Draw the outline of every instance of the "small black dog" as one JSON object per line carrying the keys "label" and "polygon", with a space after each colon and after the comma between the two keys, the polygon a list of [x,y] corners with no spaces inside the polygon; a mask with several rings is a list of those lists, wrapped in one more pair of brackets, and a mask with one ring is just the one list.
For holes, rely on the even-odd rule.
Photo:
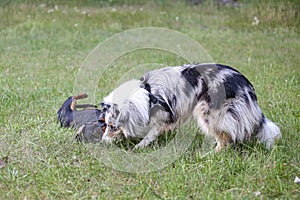
{"label": "small black dog", "polygon": [[[76,138],[81,141],[90,142],[101,142],[102,136],[105,131],[106,126],[105,121],[105,113],[98,109],[96,105],[86,104],[76,105],[76,100],[85,98],[88,96],[85,94],[81,94],[69,98],[64,102],[60,108],[57,113],[57,117],[61,127],[69,127],[73,128],[78,131],[76,133]],[[76,110],[76,108],[84,108],[81,110]]]}

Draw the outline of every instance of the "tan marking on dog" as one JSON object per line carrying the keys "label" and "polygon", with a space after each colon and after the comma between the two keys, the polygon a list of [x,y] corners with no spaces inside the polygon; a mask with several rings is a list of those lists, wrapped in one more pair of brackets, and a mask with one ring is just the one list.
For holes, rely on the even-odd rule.
{"label": "tan marking on dog", "polygon": [[71,110],[75,111],[76,109],[76,100],[74,99],[71,104],[70,107]]}
{"label": "tan marking on dog", "polygon": [[194,109],[193,113],[194,117],[198,120],[198,124],[199,126],[205,134],[209,134],[209,128],[208,124],[205,120],[205,112],[206,114],[209,110],[209,106],[208,103],[207,103],[203,101],[201,102],[199,102]]}
{"label": "tan marking on dog", "polygon": [[229,144],[230,144],[231,140],[231,137],[227,134],[223,132],[222,133],[218,135],[216,139],[217,139],[217,141],[216,152],[220,152],[223,149]]}

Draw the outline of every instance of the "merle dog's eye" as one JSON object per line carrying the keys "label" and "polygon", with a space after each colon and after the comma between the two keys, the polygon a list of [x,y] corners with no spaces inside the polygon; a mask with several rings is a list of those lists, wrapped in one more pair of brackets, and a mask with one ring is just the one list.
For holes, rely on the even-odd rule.
{"label": "merle dog's eye", "polygon": [[103,102],[100,103],[102,111],[105,112],[112,106]]}

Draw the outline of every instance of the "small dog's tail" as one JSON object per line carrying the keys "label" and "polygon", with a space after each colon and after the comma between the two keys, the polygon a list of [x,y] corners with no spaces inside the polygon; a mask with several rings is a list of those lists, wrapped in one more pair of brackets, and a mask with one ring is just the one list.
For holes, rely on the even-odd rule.
{"label": "small dog's tail", "polygon": [[267,149],[271,149],[273,146],[277,138],[278,140],[281,136],[280,130],[278,126],[273,122],[266,118],[265,119],[264,117],[262,126],[258,133],[257,137],[260,141],[260,142],[265,144],[267,148]]}

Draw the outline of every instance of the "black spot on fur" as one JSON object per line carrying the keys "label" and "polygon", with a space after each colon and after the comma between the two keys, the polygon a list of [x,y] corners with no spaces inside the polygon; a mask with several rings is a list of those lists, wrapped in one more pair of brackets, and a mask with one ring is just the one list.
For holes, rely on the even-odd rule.
{"label": "black spot on fur", "polygon": [[[254,91],[253,87],[249,80],[238,71],[235,69],[229,66],[218,64],[216,64],[217,69],[221,71],[222,70],[230,70],[233,72],[232,76],[229,76],[225,79],[224,84],[225,89],[226,93],[226,97],[227,99],[235,97],[239,90],[240,89],[242,89],[246,87],[249,88],[249,94],[252,100],[257,100],[256,95]],[[243,95],[245,101],[248,102],[248,97]]]}
{"label": "black spot on fur", "polygon": [[177,101],[177,99],[175,95],[173,95],[173,97],[174,98],[166,100],[169,102],[165,102],[163,98],[159,95],[156,96],[151,93],[151,86],[147,83],[145,83],[140,86],[141,87],[148,91],[149,95],[149,109],[152,110],[151,112],[156,112],[157,106],[156,107],[153,111],[153,108],[152,105],[156,105],[157,104],[161,105],[164,110],[169,113],[169,116],[168,123],[173,123],[175,120],[175,116],[173,115],[172,108],[173,106],[176,107]]}
{"label": "black spot on fur", "polygon": [[231,70],[240,74],[240,72],[233,68],[229,66],[218,64],[214,65],[216,66],[218,70],[222,70],[227,69]]}
{"label": "black spot on fur", "polygon": [[150,94],[151,92],[151,88],[149,84],[147,83],[144,84],[140,86],[142,87],[143,86],[145,90],[147,90]]}
{"label": "black spot on fur", "polygon": [[224,86],[226,94],[226,99],[235,98],[237,94],[239,91],[240,90],[246,87],[249,88],[251,88],[250,91],[252,88],[253,87],[251,84],[242,74],[233,74],[232,76],[228,76],[224,81]]}
{"label": "black spot on fur", "polygon": [[203,100],[207,102],[208,103],[212,102],[211,101],[210,97],[208,93],[208,87],[206,83],[202,77],[201,81],[202,79],[202,90],[200,94],[198,95],[198,99],[201,100]]}
{"label": "black spot on fur", "polygon": [[195,88],[196,87],[198,86],[198,79],[200,76],[200,72],[194,68],[189,68],[189,67],[185,69],[181,72],[183,77],[189,82],[191,86]]}

